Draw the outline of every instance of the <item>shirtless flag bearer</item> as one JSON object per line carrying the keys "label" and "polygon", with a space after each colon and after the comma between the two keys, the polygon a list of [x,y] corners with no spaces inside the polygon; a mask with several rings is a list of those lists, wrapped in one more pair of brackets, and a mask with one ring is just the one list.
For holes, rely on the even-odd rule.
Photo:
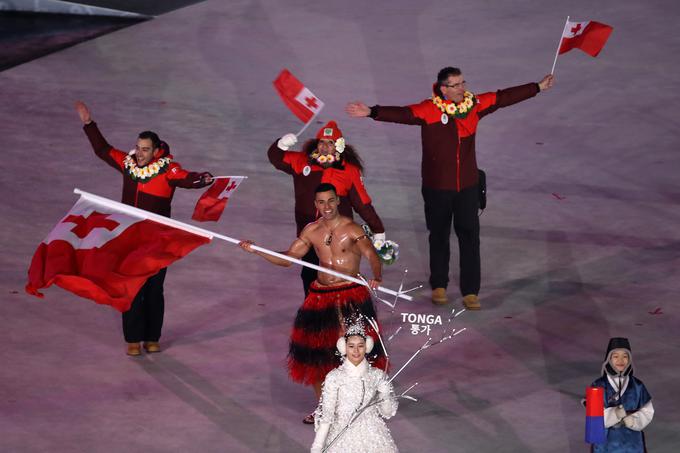
{"label": "shirtless flag bearer", "polygon": [[[341,364],[335,353],[337,338],[344,334],[345,326],[361,315],[377,319],[368,288],[320,271],[317,278],[311,285],[309,293],[297,313],[290,340],[288,366],[290,377],[296,382],[313,386],[317,397],[320,397],[321,384],[328,372]],[[320,265],[349,275],[358,275],[362,256],[368,260],[373,275],[369,282],[370,287],[376,289],[382,280],[382,264],[370,240],[360,226],[338,213],[338,197],[333,184],[321,183],[315,191],[315,205],[321,216],[318,220],[307,225],[283,254],[298,259],[302,257],[313,247],[320,261]],[[376,345],[370,358],[373,366],[384,369],[386,365],[384,349],[374,331],[368,330]],[[251,247],[253,241],[244,241],[239,245],[248,252],[257,254],[273,264],[286,267],[291,265],[290,261],[255,250]],[[313,421],[313,417],[307,416],[305,422]]]}

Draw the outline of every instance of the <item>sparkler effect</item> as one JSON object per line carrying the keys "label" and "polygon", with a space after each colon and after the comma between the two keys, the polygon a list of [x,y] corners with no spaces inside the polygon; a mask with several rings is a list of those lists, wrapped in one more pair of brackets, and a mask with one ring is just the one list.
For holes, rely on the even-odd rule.
{"label": "sparkler effect", "polygon": [[364,316],[364,317],[373,329],[377,335],[386,357],[385,370],[389,369],[389,364],[390,358],[384,341],[383,341],[377,321],[373,318],[369,318]]}
{"label": "sparkler effect", "polygon": [[388,337],[387,341],[389,342],[401,331],[402,327],[403,326],[399,326],[395,332],[389,337]]}
{"label": "sparkler effect", "polygon": [[391,308],[391,313],[393,314],[396,308],[396,305],[401,296],[407,294],[411,292],[419,289],[423,287],[423,285],[419,285],[415,287],[405,290],[403,289],[404,285],[404,281],[408,272],[408,269],[405,269],[398,289],[395,294],[394,303],[380,297],[375,289],[371,288],[366,279],[361,273],[357,274],[357,277],[364,282],[373,298],[385,304]]}

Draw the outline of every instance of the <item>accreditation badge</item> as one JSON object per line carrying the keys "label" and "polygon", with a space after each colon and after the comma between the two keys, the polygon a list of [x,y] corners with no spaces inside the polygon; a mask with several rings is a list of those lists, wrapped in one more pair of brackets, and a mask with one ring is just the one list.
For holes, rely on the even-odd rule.
{"label": "accreditation badge", "polygon": [[449,118],[447,114],[446,113],[442,113],[441,118],[441,123],[443,124],[447,124],[449,120]]}
{"label": "accreditation badge", "polygon": [[303,172],[302,172],[304,176],[308,176],[311,172],[311,167],[308,165],[303,168]]}

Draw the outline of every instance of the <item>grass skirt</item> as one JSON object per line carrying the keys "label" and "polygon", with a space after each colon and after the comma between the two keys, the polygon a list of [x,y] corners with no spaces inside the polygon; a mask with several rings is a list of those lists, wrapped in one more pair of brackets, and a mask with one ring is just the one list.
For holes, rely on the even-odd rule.
{"label": "grass skirt", "polygon": [[[296,382],[308,385],[322,382],[328,372],[340,365],[340,355],[336,348],[337,339],[345,333],[345,319],[356,319],[361,314],[369,318],[378,319],[368,290],[365,286],[354,283],[349,283],[336,286],[322,286],[316,281],[311,284],[309,293],[302,306],[298,310],[291,336],[288,360],[289,376]],[[386,364],[384,350],[375,332],[364,319],[365,331],[374,338],[375,346],[367,358],[372,366],[384,369]]]}

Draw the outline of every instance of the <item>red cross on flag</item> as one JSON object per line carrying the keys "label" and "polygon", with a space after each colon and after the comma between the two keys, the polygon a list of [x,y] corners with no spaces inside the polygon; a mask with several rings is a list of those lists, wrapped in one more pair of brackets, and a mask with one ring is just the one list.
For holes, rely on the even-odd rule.
{"label": "red cross on flag", "polygon": [[322,110],[324,103],[317,97],[286,69],[284,68],[273,83],[274,87],[285,104],[292,112],[295,116],[299,118],[302,122],[307,123]]}
{"label": "red cross on flag", "polygon": [[53,229],[37,248],[28,271],[27,293],[43,298],[39,290],[55,284],[70,292],[101,304],[110,305],[122,313],[128,310],[135,296],[148,278],[173,262],[183,257],[199,246],[210,242],[211,237],[203,233],[175,227],[173,220],[105,199],[108,203],[103,205],[97,201],[98,197],[83,194],[67,214]]}
{"label": "red cross on flag", "polygon": [[605,24],[593,21],[579,22],[573,22],[567,21],[562,36],[559,49],[559,54],[565,53],[575,48],[578,48],[595,58],[598,55],[604,46],[613,30],[613,27]]}
{"label": "red cross on flag", "polygon": [[208,221],[218,221],[223,211],[227,204],[229,198],[245,178],[244,176],[227,176],[216,180],[206,192],[202,194],[197,203],[193,214],[192,219],[203,222]]}

